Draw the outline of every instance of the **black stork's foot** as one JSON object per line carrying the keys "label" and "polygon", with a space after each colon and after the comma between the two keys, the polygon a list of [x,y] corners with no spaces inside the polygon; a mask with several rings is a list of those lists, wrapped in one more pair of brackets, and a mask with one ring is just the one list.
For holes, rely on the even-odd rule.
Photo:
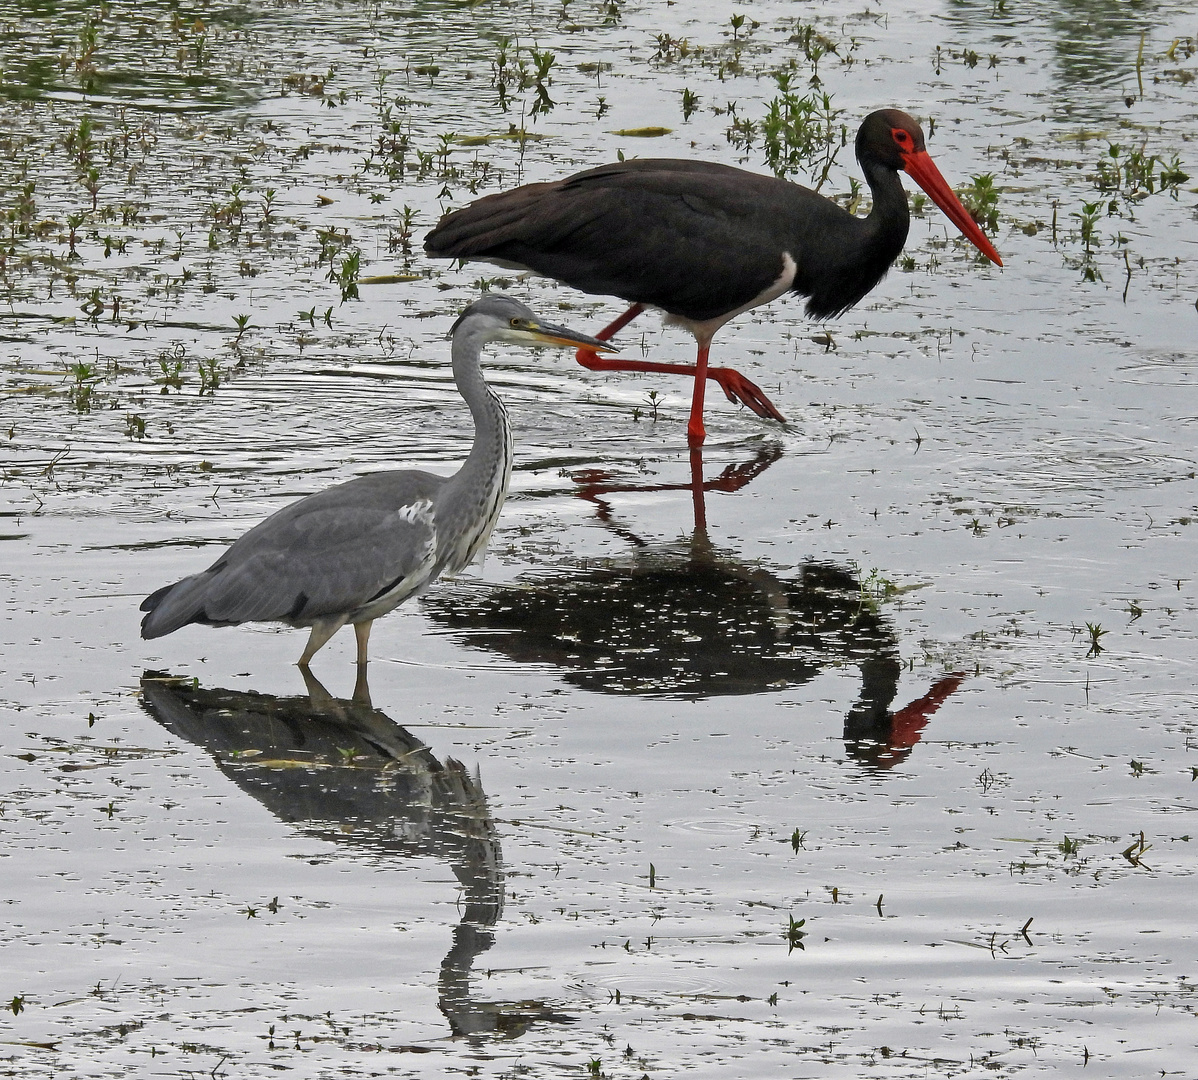
{"label": "black stork's foot", "polygon": [[[716,380],[730,402],[744,405],[760,417],[786,422],[784,417],[758,386],[733,369],[722,367],[707,368],[707,378]],[[576,361],[588,370],[603,371],[635,371],[696,376],[696,365],[634,361],[603,357],[591,350],[579,349],[576,353]],[[699,445],[703,440],[703,433],[701,429],[691,433],[691,445]]]}
{"label": "black stork's foot", "polygon": [[708,378],[716,380],[730,402],[744,405],[756,414],[764,418],[785,422],[784,417],[758,386],[733,369],[722,367],[708,368]]}

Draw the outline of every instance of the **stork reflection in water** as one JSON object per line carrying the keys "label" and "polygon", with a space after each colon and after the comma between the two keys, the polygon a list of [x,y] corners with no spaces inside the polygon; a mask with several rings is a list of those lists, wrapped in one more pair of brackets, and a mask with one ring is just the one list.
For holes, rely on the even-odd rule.
{"label": "stork reflection in water", "polygon": [[[760,561],[748,562],[712,543],[706,527],[706,493],[741,491],[781,458],[781,448],[765,446],[748,460],[728,465],[711,479],[704,479],[701,451],[691,450],[691,481],[671,484],[630,483],[593,469],[574,473],[578,496],[596,505],[596,518],[630,545],[631,556],[529,575],[511,587],[458,589],[424,597],[423,611],[437,622],[464,633],[462,644],[504,655],[518,662],[556,666],[566,681],[585,690],[608,694],[691,698],[768,693],[807,684],[825,669],[852,666],[860,671],[860,690],[845,719],[843,736],[849,755],[872,768],[889,769],[908,757],[932,715],[965,678],[959,673],[942,674],[921,697],[894,711],[902,669],[895,627],[863,588],[854,568],[813,560],[784,575]],[[651,545],[615,516],[610,497],[623,492],[690,491],[696,523],[687,539],[671,545]]]}

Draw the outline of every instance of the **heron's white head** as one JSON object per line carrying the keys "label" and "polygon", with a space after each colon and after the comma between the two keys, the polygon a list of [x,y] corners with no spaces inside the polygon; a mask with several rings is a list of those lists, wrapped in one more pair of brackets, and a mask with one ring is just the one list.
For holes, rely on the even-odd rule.
{"label": "heron's white head", "polygon": [[460,335],[476,335],[483,340],[499,340],[530,346],[581,347],[596,351],[612,352],[619,351],[608,343],[560,325],[543,321],[527,306],[509,297],[499,294],[487,293],[470,305],[455,322],[450,332],[451,336],[456,338]]}

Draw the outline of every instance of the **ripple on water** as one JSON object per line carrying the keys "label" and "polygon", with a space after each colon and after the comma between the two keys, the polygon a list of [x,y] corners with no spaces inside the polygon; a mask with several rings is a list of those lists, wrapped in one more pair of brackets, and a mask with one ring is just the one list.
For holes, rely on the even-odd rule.
{"label": "ripple on water", "polygon": [[1016,462],[1009,457],[996,459],[992,464],[993,470],[1000,472],[1006,482],[1014,487],[1029,490],[1076,493],[1080,491],[1103,492],[1115,488],[1127,490],[1168,482],[1193,470],[1194,460],[1162,452],[1157,444],[1147,439],[1112,435],[1073,435],[1041,440]]}
{"label": "ripple on water", "polygon": [[589,976],[571,983],[571,989],[593,999],[606,1000],[617,991],[624,997],[655,998],[689,998],[725,992],[715,982],[686,974],[662,971],[657,973],[649,972],[628,972]]}
{"label": "ripple on water", "polygon": [[735,821],[726,819],[705,818],[701,819],[674,819],[661,822],[663,826],[712,835],[729,835],[742,834],[751,829],[751,825],[745,821]]}
{"label": "ripple on water", "polygon": [[1198,375],[1198,352],[1170,350],[1166,352],[1145,354],[1131,364],[1123,365],[1115,369],[1115,376],[1119,381],[1144,385],[1193,386]]}

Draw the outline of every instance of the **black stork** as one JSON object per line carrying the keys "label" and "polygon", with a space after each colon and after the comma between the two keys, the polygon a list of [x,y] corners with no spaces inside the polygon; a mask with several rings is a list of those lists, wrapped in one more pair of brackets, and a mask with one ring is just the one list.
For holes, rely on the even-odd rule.
{"label": "black stork", "polygon": [[687,437],[693,447],[704,441],[703,406],[705,379],[715,379],[730,401],[743,403],[763,418],[784,419],[762,391],[732,368],[708,367],[708,351],[715,331],[737,315],[791,291],[807,297],[806,314],[829,319],[854,305],[880,281],[902,249],[909,229],[909,208],[898,173],[905,170],[960,230],[991,261],[1001,267],[1001,257],[955,195],[928,154],[920,125],[903,111],[888,108],[868,115],[857,133],[855,152],[872,194],[873,210],[862,219],[806,187],[716,163],[673,159],[636,159],[603,166],[555,182],[535,183],[485,197],[444,216],[425,239],[425,252],[435,257],[484,260],[554,278],[587,293],[618,296],[632,306],[595,337],[606,341],[648,306],[664,310],[667,322],[687,328],[698,340],[695,366],[602,358],[589,349],[578,349],[577,361],[591,369],[667,372],[693,375],[695,384]]}

